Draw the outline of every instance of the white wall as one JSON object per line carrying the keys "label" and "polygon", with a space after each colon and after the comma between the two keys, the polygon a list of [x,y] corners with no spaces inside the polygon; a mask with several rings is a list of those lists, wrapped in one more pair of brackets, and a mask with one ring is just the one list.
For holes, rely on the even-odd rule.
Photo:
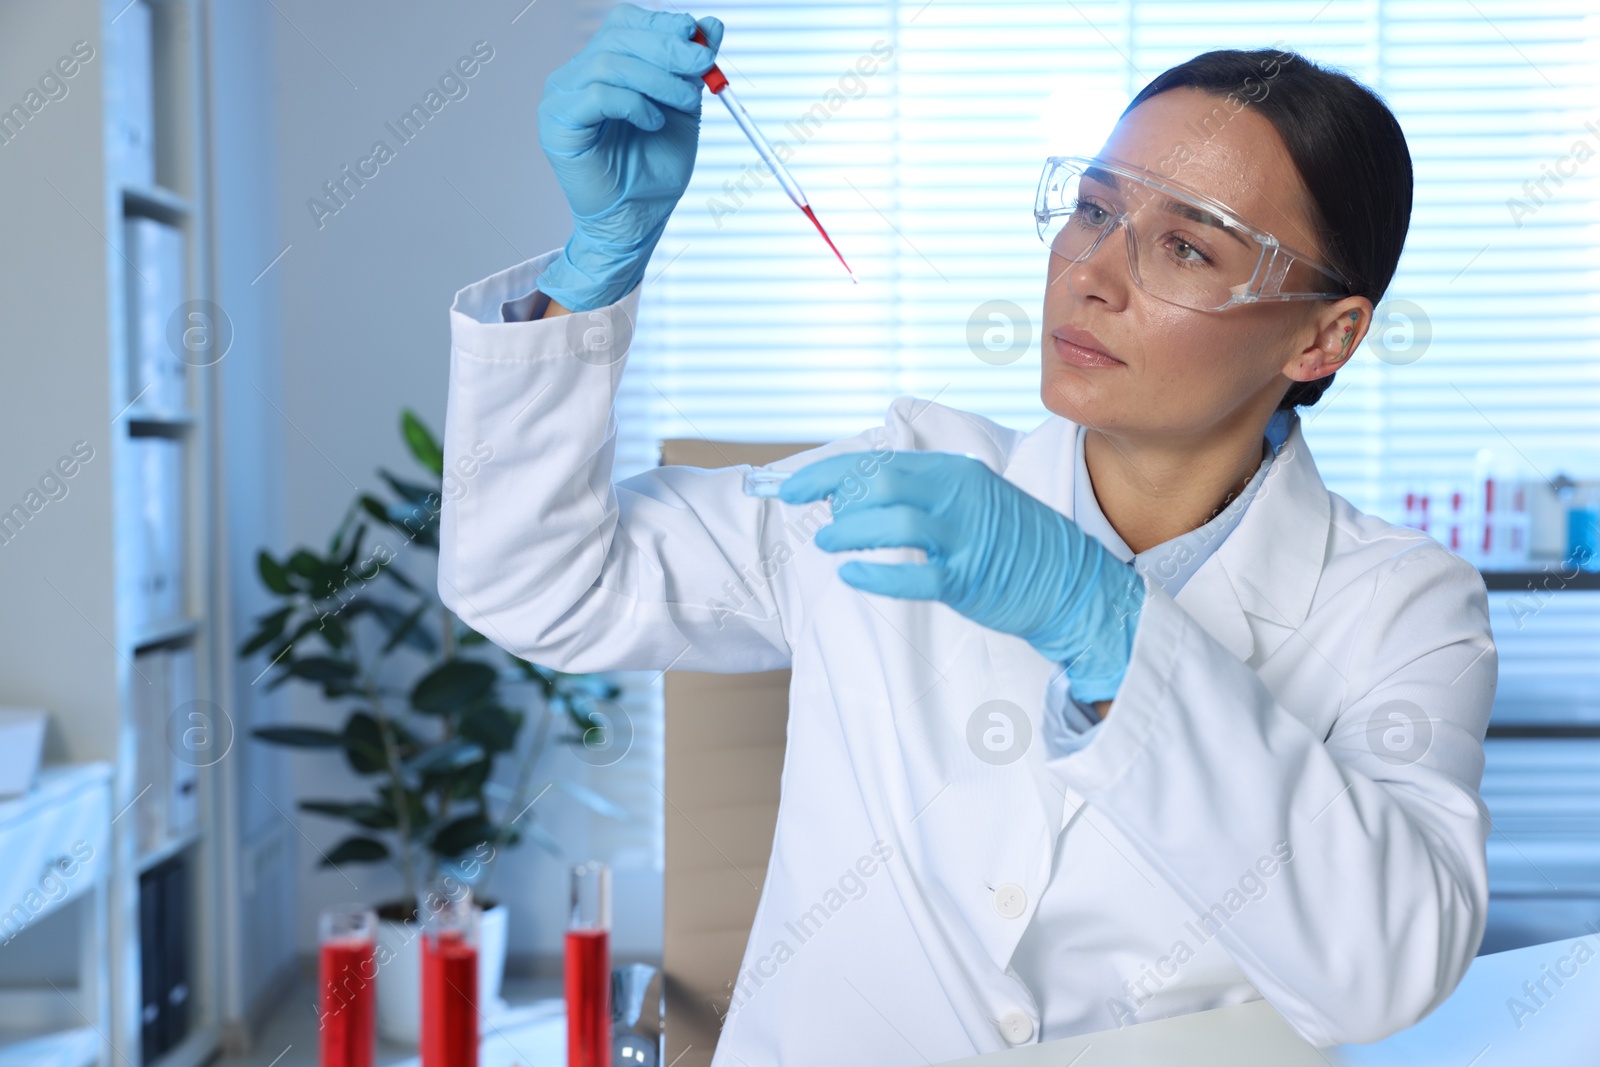
{"label": "white wall", "polygon": [[[277,200],[280,245],[290,248],[272,272],[282,290],[284,366],[283,423],[288,544],[324,544],[356,489],[377,489],[376,467],[405,472],[412,467],[398,437],[398,413],[408,405],[442,432],[448,371],[448,306],[459,287],[564,242],[570,230],[566,205],[536,142],[536,109],[545,76],[581,48],[578,0],[473,0],[461,3],[276,0],[270,43],[276,77]],[[525,845],[497,875],[494,893],[512,903],[512,954],[559,954],[565,880],[559,863]],[[312,948],[316,912],[325,904],[357,897],[374,901],[395,895],[399,881],[376,868],[350,867],[341,873],[317,869],[318,853],[346,835],[345,825],[308,815],[293,838],[300,870],[296,930],[302,952]],[[659,952],[659,874],[618,875],[615,942],[618,955]],[[493,50],[460,99],[449,101],[408,144],[388,130],[480,41]],[[296,796],[355,796],[363,791],[336,758],[296,754],[289,762]],[[365,157],[380,138],[396,151],[361,188],[349,183],[346,205],[318,220],[307,201],[314,197],[332,205],[322,186]],[[572,802],[553,792],[538,805],[564,843],[582,856],[587,820]],[[343,720],[297,684],[290,715],[299,722]],[[559,752],[549,768],[582,772],[582,764]]]}
{"label": "white wall", "polygon": [[[273,8],[262,0],[244,3],[223,1],[209,5],[206,26],[213,61],[207,73],[212,150],[209,174],[213,219],[213,297],[232,321],[235,342],[208,380],[216,390],[218,460],[221,471],[217,492],[221,560],[228,592],[225,609],[234,647],[253,630],[253,618],[272,606],[256,575],[256,549],[284,539],[284,440],[287,430],[273,406],[284,403],[280,276],[261,271],[279,251],[275,177],[274,72],[271,52],[260,45],[272,35]],[[226,706],[235,726],[233,757],[222,765],[227,819],[239,828],[236,850],[224,856],[225,913],[226,958],[239,960],[222,994],[226,1019],[238,1023],[268,1008],[294,963],[294,834],[276,808],[291,806],[288,765],[269,750],[248,740],[249,730],[285,715],[285,699],[253,683],[259,669],[224,652],[228,662]]]}

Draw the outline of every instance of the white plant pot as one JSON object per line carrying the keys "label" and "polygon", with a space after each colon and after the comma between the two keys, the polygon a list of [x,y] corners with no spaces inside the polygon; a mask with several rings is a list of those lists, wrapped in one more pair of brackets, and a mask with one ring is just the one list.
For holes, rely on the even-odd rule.
{"label": "white plant pot", "polygon": [[[379,966],[377,986],[377,1028],[384,1041],[415,1047],[420,1039],[421,998],[421,926],[380,919],[376,938]],[[508,941],[508,909],[503,903],[479,914],[479,1006],[484,1015],[492,1016],[505,1007],[500,995]]]}

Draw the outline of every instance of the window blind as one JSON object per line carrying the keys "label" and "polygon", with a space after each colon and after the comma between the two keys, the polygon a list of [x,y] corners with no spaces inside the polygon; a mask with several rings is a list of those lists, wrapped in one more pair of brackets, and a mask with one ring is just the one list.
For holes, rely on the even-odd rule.
{"label": "window blind", "polygon": [[[1470,475],[1484,447],[1538,475],[1600,475],[1600,243],[1598,236],[1600,154],[1600,19],[1586,0],[1260,0],[1093,0],[978,3],[939,0],[730,3],[708,0],[693,9],[727,24],[720,64],[755,120],[779,149],[862,284],[853,287],[820,238],[769,176],[722,106],[707,93],[696,172],[646,272],[638,325],[619,403],[619,476],[654,465],[659,440],[677,435],[752,440],[828,440],[879,422],[893,397],[907,392],[1030,429],[1047,415],[1038,398],[1040,314],[1048,255],[1031,226],[1032,192],[1046,154],[1097,151],[1127,100],[1162,70],[1211,48],[1284,47],[1345,71],[1382,94],[1406,130],[1417,181],[1407,249],[1369,340],[1316,407],[1301,412],[1324,481],[1359,507],[1400,522],[1399,495],[1411,481]],[[1540,617],[1561,647],[1592,646],[1594,603],[1586,597]],[[1562,698],[1502,684],[1501,696],[1526,707]],[[1507,677],[1538,686],[1538,671],[1521,673],[1505,654]],[[634,784],[659,825],[659,794]],[[590,3],[590,33],[610,5]]]}

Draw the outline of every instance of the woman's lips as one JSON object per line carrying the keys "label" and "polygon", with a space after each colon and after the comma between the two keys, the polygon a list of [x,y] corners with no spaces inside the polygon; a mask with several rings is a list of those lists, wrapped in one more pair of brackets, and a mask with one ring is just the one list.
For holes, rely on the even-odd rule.
{"label": "woman's lips", "polygon": [[1058,356],[1064,361],[1075,366],[1090,368],[1100,368],[1125,366],[1122,362],[1104,354],[1067,341],[1058,335],[1053,335],[1052,339]]}

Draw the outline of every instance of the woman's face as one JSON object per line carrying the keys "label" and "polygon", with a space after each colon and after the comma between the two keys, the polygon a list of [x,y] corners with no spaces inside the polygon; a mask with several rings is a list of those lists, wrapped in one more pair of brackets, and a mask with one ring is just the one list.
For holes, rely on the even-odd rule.
{"label": "woman's face", "polygon": [[[1041,396],[1046,408],[1075,422],[1118,434],[1207,437],[1221,426],[1264,422],[1293,380],[1314,380],[1334,371],[1351,355],[1370,322],[1371,306],[1364,298],[1350,297],[1337,303],[1314,301],[1238,305],[1219,313],[1190,310],[1155,298],[1136,286],[1128,269],[1126,237],[1119,228],[1083,264],[1050,254],[1045,298]],[[1218,97],[1188,87],[1153,96],[1122,119],[1101,152],[1212,197],[1286,244],[1325,259],[1314,229],[1307,191],[1272,124],[1248,106],[1231,112]],[[1064,325],[1087,331],[1121,364],[1087,368],[1066,361],[1053,334]],[[1300,289],[1318,274],[1298,262],[1285,281],[1285,289]],[[1343,329],[1355,308],[1362,313],[1347,341]],[[1208,140],[1196,140],[1201,129],[1212,132]],[[1187,144],[1187,158],[1174,153]]]}

